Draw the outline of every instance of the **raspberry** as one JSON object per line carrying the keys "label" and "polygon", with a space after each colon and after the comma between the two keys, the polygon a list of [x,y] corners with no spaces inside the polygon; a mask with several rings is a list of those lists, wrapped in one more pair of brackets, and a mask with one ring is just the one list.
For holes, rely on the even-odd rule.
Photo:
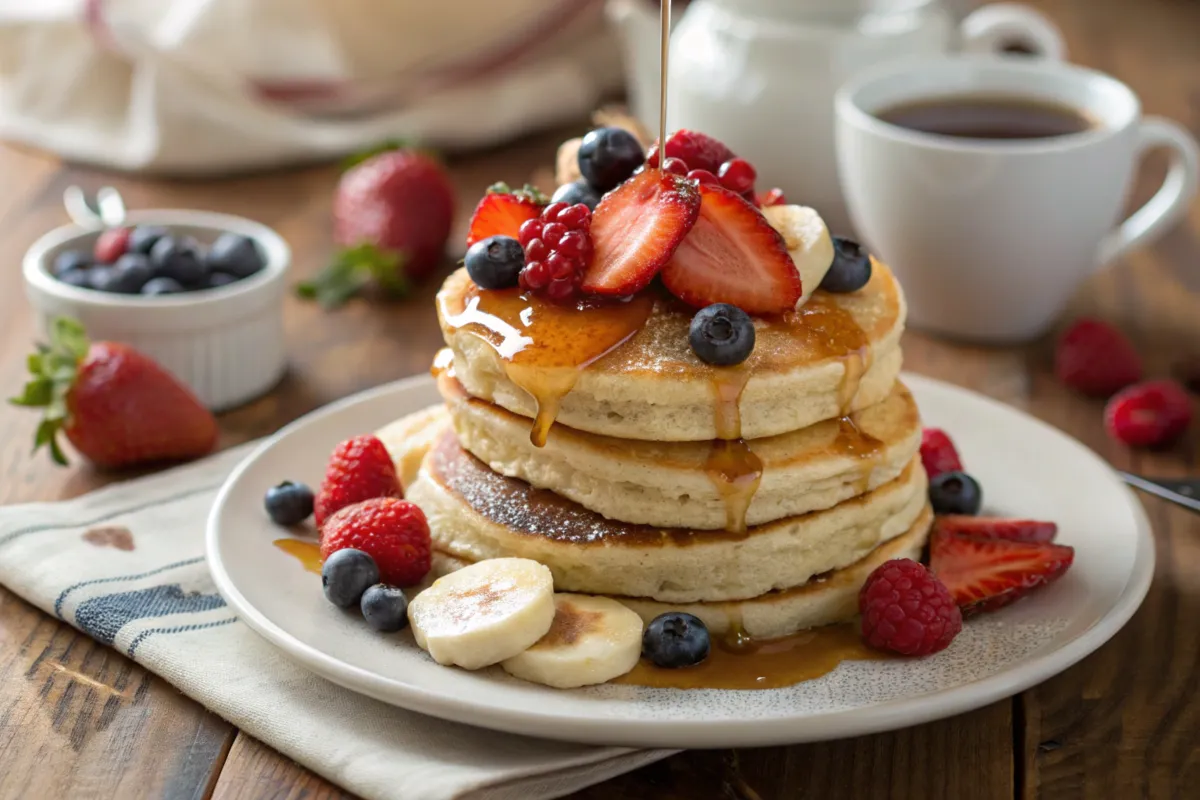
{"label": "raspberry", "polygon": [[871,647],[911,656],[922,656],[938,652],[946,648],[962,629],[962,615],[949,591],[930,570],[918,562],[908,559],[894,559],[881,565],[873,571],[860,591],[859,604],[863,640]]}
{"label": "raspberry", "polygon": [[591,210],[583,203],[571,205],[560,202],[546,206],[539,218],[527,221],[520,227],[519,240],[524,248],[526,263],[519,276],[520,285],[524,290],[542,293],[553,302],[566,304],[576,299],[582,278],[591,257],[592,245],[590,234]]}
{"label": "raspberry", "polygon": [[326,559],[336,551],[348,548],[360,550],[370,555],[378,566],[380,579],[385,583],[394,586],[410,586],[420,582],[429,571],[431,564],[431,538],[427,520],[420,507],[408,501],[391,497],[379,497],[345,507],[329,518],[322,528],[321,545],[322,559]]}
{"label": "raspberry", "polygon": [[743,158],[734,158],[721,165],[717,174],[722,186],[738,194],[751,194],[750,202],[754,202],[752,195],[757,174],[753,166]]}
{"label": "raspberry", "polygon": [[668,157],[662,169],[668,173],[684,176],[689,172],[689,165],[680,158],[672,157]]}
{"label": "raspberry", "polygon": [[109,228],[101,233],[94,244],[93,255],[97,264],[110,264],[114,262],[127,251],[132,230],[128,228]]}
{"label": "raspberry", "polygon": [[[665,148],[667,158],[679,158],[692,169],[704,169],[716,173],[721,164],[733,158],[734,154],[726,145],[712,137],[696,131],[681,129],[667,136]],[[657,167],[659,163],[658,140],[647,150],[647,167]]]}
{"label": "raspberry", "polygon": [[947,472],[962,471],[963,467],[961,460],[951,439],[943,430],[935,428],[925,428],[922,432],[922,439],[920,447],[920,453],[923,465],[930,479]]}
{"label": "raspberry", "polygon": [[1123,333],[1107,323],[1097,319],[1083,318],[1073,325],[1060,337],[1055,354],[1055,373],[1062,383],[1090,395],[1107,396],[1139,380],[1142,374],[1142,362],[1133,345]]}
{"label": "raspberry", "polygon": [[1158,447],[1171,444],[1182,436],[1191,422],[1192,412],[1189,396],[1180,385],[1171,380],[1159,380],[1129,386],[1112,397],[1106,405],[1104,419],[1107,432],[1115,439],[1131,447]]}
{"label": "raspberry", "polygon": [[340,443],[331,454],[323,481],[314,504],[315,523],[320,529],[325,520],[344,507],[369,499],[388,496],[402,498],[403,492],[391,456],[380,440],[372,435],[361,435]]}

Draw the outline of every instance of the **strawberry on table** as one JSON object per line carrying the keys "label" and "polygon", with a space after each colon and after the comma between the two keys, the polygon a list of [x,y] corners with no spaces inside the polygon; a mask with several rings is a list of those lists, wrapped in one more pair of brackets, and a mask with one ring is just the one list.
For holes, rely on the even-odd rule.
{"label": "strawberry on table", "polygon": [[328,519],[322,529],[321,552],[323,561],[341,549],[351,548],[364,552],[371,556],[377,566],[380,580],[394,586],[411,586],[421,581],[429,571],[431,564],[431,539],[427,518],[418,506],[408,501],[393,497],[378,497],[345,507]]}
{"label": "strawberry on table", "polygon": [[697,308],[716,303],[729,303],[751,314],[772,314],[792,310],[802,295],[801,279],[783,238],[758,210],[737,194],[719,186],[702,184],[697,188],[702,198],[698,220],[661,272],[664,284],[676,297]]}
{"label": "strawberry on table", "polygon": [[695,224],[700,210],[701,198],[693,183],[684,178],[655,169],[646,169],[604,196],[592,215],[590,231],[592,243],[592,261],[584,274],[581,287],[584,292],[612,296],[627,296],[645,288],[668,262]]}
{"label": "strawberry on table", "polygon": [[1057,580],[1072,564],[1075,553],[1072,547],[1042,542],[1025,542],[950,533],[944,530],[935,530],[930,542],[930,568],[948,589],[965,615],[998,609],[1011,603],[1039,587]]}
{"label": "strawberry on table", "polygon": [[499,235],[516,239],[523,223],[540,215],[548,200],[535,188],[528,185],[519,190],[511,190],[506,183],[497,183],[492,185],[477,206],[471,218],[467,238],[468,247],[486,238]]}
{"label": "strawberry on table", "polygon": [[56,463],[67,464],[56,435],[61,431],[80,453],[99,467],[118,468],[147,463],[190,459],[207,454],[216,444],[219,429],[215,419],[189,389],[145,355],[125,345],[111,342],[88,343],[83,327],[76,321],[60,317],[51,324],[49,345],[41,345],[27,362],[32,376],[21,395],[11,400],[15,405],[45,408],[35,439],[35,450],[46,445]]}
{"label": "strawberry on table", "polygon": [[344,172],[335,191],[333,205],[334,241],[343,248],[329,267],[299,288],[302,296],[315,298],[325,307],[339,306],[373,280],[388,294],[402,296],[410,281],[418,281],[430,274],[442,260],[452,224],[456,202],[453,185],[441,164],[428,154],[415,149],[401,148],[375,154]]}
{"label": "strawberry on table", "polygon": [[319,529],[323,527],[325,520],[344,507],[370,499],[381,497],[403,497],[403,492],[392,458],[383,444],[376,436],[367,434],[354,437],[340,443],[331,454],[324,478],[314,504],[314,520]]}

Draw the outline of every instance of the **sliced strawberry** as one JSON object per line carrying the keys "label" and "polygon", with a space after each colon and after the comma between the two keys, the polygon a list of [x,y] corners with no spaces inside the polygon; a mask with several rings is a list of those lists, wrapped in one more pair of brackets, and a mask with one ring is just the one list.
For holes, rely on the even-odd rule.
{"label": "sliced strawberry", "polygon": [[958,515],[941,515],[936,519],[934,530],[951,534],[973,536],[978,538],[995,539],[1033,543],[1045,543],[1053,541],[1057,533],[1057,526],[1055,522],[1005,518]]}
{"label": "sliced strawberry", "polygon": [[700,196],[691,180],[655,169],[646,169],[604,196],[592,215],[591,230],[593,257],[581,283],[583,291],[601,295],[628,296],[646,287],[670,259],[696,222],[701,206]]}
{"label": "sliced strawberry", "polygon": [[790,256],[784,239],[754,207],[737,194],[718,186],[703,184],[698,187],[702,200],[699,217],[694,227],[662,271],[663,282],[676,297],[698,308],[720,302],[732,304],[751,314],[779,313],[793,309],[802,294],[800,275]]}
{"label": "sliced strawberry", "polygon": [[981,538],[935,531],[931,541],[930,567],[950,591],[965,615],[994,610],[1009,604],[1032,591],[1057,579],[1069,568],[1073,561],[1074,549],[1068,546],[1046,543],[1034,543]]}
{"label": "sliced strawberry", "polygon": [[498,191],[489,191],[478,204],[471,219],[467,239],[468,247],[481,240],[496,235],[502,235],[517,238],[521,224],[540,215],[543,205],[526,195],[519,193],[509,193]]}

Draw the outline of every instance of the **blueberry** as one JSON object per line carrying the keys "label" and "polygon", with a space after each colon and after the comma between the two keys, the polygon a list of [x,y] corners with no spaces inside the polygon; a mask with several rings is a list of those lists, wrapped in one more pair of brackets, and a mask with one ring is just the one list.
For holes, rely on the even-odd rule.
{"label": "blueberry", "polygon": [[667,612],[656,617],[647,627],[643,635],[642,654],[659,667],[676,668],[693,666],[705,660],[710,653],[710,638],[708,630],[703,621],[693,615],[681,612]]}
{"label": "blueberry", "polygon": [[185,286],[193,287],[203,284],[207,274],[207,270],[202,258],[198,244],[195,240],[187,236],[165,235],[152,246],[150,253],[150,260],[157,276],[173,278]]}
{"label": "blueberry", "polygon": [[53,260],[51,272],[57,277],[68,271],[78,269],[85,269],[93,264],[94,260],[90,252],[78,250],[69,250],[59,253]]}
{"label": "blueberry", "polygon": [[872,266],[868,253],[855,241],[841,237],[832,237],[835,253],[833,262],[820,284],[820,288],[832,293],[846,293],[856,291],[866,285],[872,274]]}
{"label": "blueberry", "polygon": [[401,589],[383,584],[375,584],[366,589],[361,598],[360,607],[364,619],[371,628],[383,632],[393,632],[403,629],[408,623],[407,614],[408,600]]}
{"label": "blueberry", "polygon": [[210,272],[207,278],[203,288],[217,288],[237,282],[240,279],[228,273],[220,272]]}
{"label": "blueberry", "polygon": [[551,198],[552,202],[564,202],[572,205],[581,203],[594,210],[600,201],[602,195],[583,179],[559,186]]}
{"label": "blueberry", "polygon": [[205,258],[210,270],[227,273],[237,278],[246,278],[260,271],[266,264],[265,258],[258,246],[253,240],[245,236],[228,232],[220,235],[210,248]]}
{"label": "blueberry", "polygon": [[379,571],[374,559],[368,554],[357,549],[345,548],[334,552],[325,561],[322,568],[322,583],[325,595],[330,602],[339,607],[348,608],[359,602],[367,588],[379,582]]}
{"label": "blueberry", "polygon": [[80,268],[74,268],[63,271],[57,274],[57,280],[63,283],[81,288],[91,288],[91,279],[88,269]]}
{"label": "blueberry", "polygon": [[708,306],[696,313],[690,325],[689,341],[698,358],[706,363],[718,366],[728,366],[741,363],[750,355],[755,345],[756,332],[751,318],[741,309],[729,304],[717,303]]}
{"label": "blueberry", "polygon": [[169,233],[168,229],[162,226],[144,225],[139,225],[132,230],[127,247],[127,252],[139,253],[148,255],[154,244]]}
{"label": "blueberry", "polygon": [[139,254],[125,253],[110,267],[97,267],[92,269],[92,288],[111,293],[130,294],[137,294],[154,274],[146,256]]}
{"label": "blueberry", "polygon": [[165,277],[157,277],[152,279],[143,285],[140,291],[141,295],[157,296],[182,293],[186,291],[185,287],[173,278]]}
{"label": "blueberry", "polygon": [[613,127],[597,128],[585,135],[578,151],[577,159],[581,175],[598,192],[603,193],[611,190],[629,178],[638,167],[643,165],[645,157],[642,147],[631,133],[621,128]]}
{"label": "blueberry", "polygon": [[501,289],[517,286],[518,276],[525,263],[523,249],[517,240],[509,236],[495,235],[481,240],[472,245],[466,253],[465,264],[468,274],[477,285],[485,289]]}
{"label": "blueberry", "polygon": [[312,490],[304,484],[290,481],[284,481],[266,492],[263,505],[274,523],[285,526],[299,525],[313,513],[314,497]]}
{"label": "blueberry", "polygon": [[982,489],[978,482],[965,472],[953,471],[939,474],[929,482],[929,496],[934,512],[938,514],[954,514],[975,515],[979,513],[982,502]]}

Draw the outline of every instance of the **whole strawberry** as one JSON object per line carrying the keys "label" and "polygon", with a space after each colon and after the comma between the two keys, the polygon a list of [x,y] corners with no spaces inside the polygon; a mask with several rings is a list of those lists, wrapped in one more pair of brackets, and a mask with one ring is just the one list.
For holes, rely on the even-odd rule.
{"label": "whole strawberry", "polygon": [[45,408],[35,439],[35,450],[46,445],[56,463],[67,463],[56,436],[61,430],[76,449],[96,465],[107,468],[118,468],[147,463],[190,459],[209,453],[216,444],[219,430],[215,419],[190,390],[145,355],[125,345],[111,342],[88,343],[83,327],[76,321],[60,317],[51,324],[50,343],[28,359],[32,376],[21,395],[11,400],[14,405]]}
{"label": "whole strawberry", "polygon": [[428,523],[422,510],[412,502],[390,497],[380,497],[345,507],[328,519],[322,529],[321,552],[323,561],[338,550],[349,548],[360,550],[370,555],[378,567],[381,582],[394,586],[410,586],[421,581],[429,571],[431,564],[431,541]]}
{"label": "whole strawberry", "polygon": [[334,450],[327,465],[325,476],[314,503],[315,524],[321,529],[325,520],[344,507],[370,499],[381,497],[403,497],[403,493],[392,458],[381,441],[373,435],[361,435],[342,442]]}
{"label": "whole strawberry", "polygon": [[442,165],[425,152],[403,148],[375,154],[344,172],[335,191],[332,210],[335,242],[344,248],[328,268],[300,288],[300,295],[317,299],[326,308],[340,305],[373,280],[389,295],[403,296],[410,281],[418,281],[430,274],[442,260],[451,228],[456,204],[453,186]]}

